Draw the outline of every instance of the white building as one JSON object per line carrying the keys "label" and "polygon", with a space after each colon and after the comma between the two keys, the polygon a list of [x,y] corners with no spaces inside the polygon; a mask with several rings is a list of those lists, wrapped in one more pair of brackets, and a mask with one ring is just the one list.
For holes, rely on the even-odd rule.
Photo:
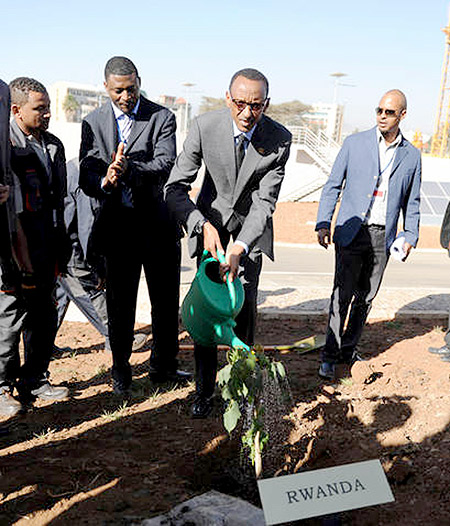
{"label": "white building", "polygon": [[108,100],[109,100],[103,86],[97,86],[60,81],[51,85],[48,90],[50,94],[52,119],[55,122],[64,122],[79,123],[89,113]]}
{"label": "white building", "polygon": [[309,112],[304,114],[303,118],[306,122],[308,126],[318,130],[322,130],[325,134],[336,142],[340,143],[342,138],[342,128],[343,122],[344,106],[334,103],[320,103],[312,104],[312,110]]}

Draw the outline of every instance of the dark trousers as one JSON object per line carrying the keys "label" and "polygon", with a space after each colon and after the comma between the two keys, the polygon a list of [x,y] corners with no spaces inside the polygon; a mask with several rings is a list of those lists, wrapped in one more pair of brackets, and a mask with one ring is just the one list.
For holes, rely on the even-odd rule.
{"label": "dark trousers", "polygon": [[[45,380],[56,334],[57,318],[56,308],[53,296],[54,283],[41,282],[35,290],[23,291],[16,295],[0,294],[0,387],[12,387],[17,380],[27,390],[33,389]],[[24,337],[25,356],[24,363],[20,367],[19,346],[20,336],[23,330]]]}
{"label": "dark trousers", "polygon": [[108,340],[108,320],[106,302],[106,293],[104,289],[98,289],[99,279],[96,273],[88,268],[68,267],[68,271],[66,275],[58,278],[55,294],[57,303],[58,319],[57,327],[59,328],[63,320],[71,300],[86,317],[95,328]]}
{"label": "dark trousers", "polygon": [[108,238],[105,248],[106,266],[106,293],[108,317],[108,328],[113,360],[112,377],[128,385],[131,381],[131,368],[129,362],[132,350],[137,296],[142,268],[145,275],[151,304],[153,341],[150,365],[155,369],[162,372],[177,370],[179,302],[180,268],[181,258],[180,242],[172,225],[158,215],[153,216],[151,210],[140,214],[133,209],[127,209],[122,207],[110,221],[111,233]]}
{"label": "dark trousers", "polygon": [[6,205],[0,205],[0,237],[1,241],[0,246],[0,267],[2,275],[6,276],[9,286],[13,280],[15,272],[15,265],[13,260],[11,243],[10,240],[11,239]]}
{"label": "dark trousers", "polygon": [[[335,272],[333,289],[330,306],[326,342],[322,355],[322,361],[336,363],[341,359],[345,361],[350,359],[359,340],[373,301],[379,289],[388,260],[385,242],[385,227],[373,225],[368,226],[364,225],[350,244],[345,247],[335,246]],[[350,312],[345,332],[344,327],[350,307]]]}
{"label": "dark trousers", "polygon": [[[245,343],[251,347],[254,343],[254,339],[257,309],[257,294],[260,274],[262,267],[262,255],[258,252],[252,252],[247,256],[242,258],[238,275],[242,282],[245,295],[244,301],[242,309],[236,318],[236,326],[234,330],[237,336]],[[195,344],[194,347],[194,352],[196,368],[196,392],[199,397],[211,397],[214,393],[217,371],[217,347],[207,347]],[[226,246],[225,242],[222,246]]]}

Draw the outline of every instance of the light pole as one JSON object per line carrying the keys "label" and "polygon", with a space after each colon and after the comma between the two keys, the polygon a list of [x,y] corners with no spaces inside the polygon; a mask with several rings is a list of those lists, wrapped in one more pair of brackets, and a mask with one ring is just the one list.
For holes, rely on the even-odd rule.
{"label": "light pole", "polygon": [[187,82],[183,82],[182,85],[186,88],[185,91],[185,107],[184,124],[183,129],[185,136],[187,135],[188,115],[188,110],[189,106],[188,99],[188,91],[191,87],[195,86],[195,83]]}
{"label": "light pole", "polygon": [[329,75],[334,78],[334,87],[333,100],[333,104],[337,104],[338,100],[338,86],[341,85],[339,81],[342,77],[347,76],[347,74],[340,72],[336,72]]}

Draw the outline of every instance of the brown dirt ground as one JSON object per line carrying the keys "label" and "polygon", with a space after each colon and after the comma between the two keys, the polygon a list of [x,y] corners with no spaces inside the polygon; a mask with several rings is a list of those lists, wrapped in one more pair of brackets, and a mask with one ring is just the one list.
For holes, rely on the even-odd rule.
{"label": "brown dirt ground", "polygon": [[[150,346],[132,356],[134,379],[133,397],[125,407],[112,394],[109,385],[110,355],[103,347],[101,338],[89,324],[64,322],[56,344],[73,347],[73,352],[53,360],[50,367],[53,383],[68,385],[71,395],[68,401],[52,404],[40,402],[27,414],[0,422],[0,510],[0,525],[85,524],[118,525],[160,514],[183,501],[212,488],[259,503],[255,482],[248,471],[239,467],[239,445],[236,437],[227,437],[222,424],[220,402],[217,398],[213,415],[207,420],[191,420],[189,410],[193,397],[193,385],[177,388],[169,385],[156,388],[145,378]],[[397,320],[375,320],[368,325],[362,337],[361,350],[367,361],[355,364],[351,371],[341,369],[339,381],[330,386],[319,381],[316,375],[319,357],[316,351],[301,355],[298,351],[272,352],[286,366],[292,394],[292,403],[286,410],[292,420],[282,421],[264,460],[264,477],[376,458],[381,460],[395,497],[394,503],[342,513],[342,524],[365,525],[447,524],[450,507],[448,481],[450,477],[450,366],[427,352],[428,345],[441,345],[443,333],[432,319]],[[324,318],[260,318],[257,341],[266,345],[291,343],[303,337],[325,332]],[[291,231],[277,216],[277,240],[314,243],[313,226],[306,222],[315,220],[313,207],[289,204],[278,208],[297,229],[300,223],[306,234],[299,240],[295,233],[288,239],[280,237],[280,233]],[[193,371],[192,351],[180,351],[180,367]],[[140,326],[139,330],[151,335],[151,326]],[[182,343],[189,342],[185,332],[179,330]],[[301,524],[322,524],[318,518]],[[222,351],[219,358],[223,364],[226,358]]]}

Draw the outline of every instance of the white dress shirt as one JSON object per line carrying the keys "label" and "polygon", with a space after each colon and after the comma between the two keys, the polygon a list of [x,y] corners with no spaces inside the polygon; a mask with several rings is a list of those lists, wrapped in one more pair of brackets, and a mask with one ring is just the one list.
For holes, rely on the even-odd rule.
{"label": "white dress shirt", "polygon": [[368,224],[382,225],[386,225],[386,215],[388,192],[388,185],[397,149],[402,139],[400,131],[393,142],[387,144],[381,132],[377,129],[378,146],[379,154],[379,175],[378,182],[373,194],[373,199],[368,219]]}

